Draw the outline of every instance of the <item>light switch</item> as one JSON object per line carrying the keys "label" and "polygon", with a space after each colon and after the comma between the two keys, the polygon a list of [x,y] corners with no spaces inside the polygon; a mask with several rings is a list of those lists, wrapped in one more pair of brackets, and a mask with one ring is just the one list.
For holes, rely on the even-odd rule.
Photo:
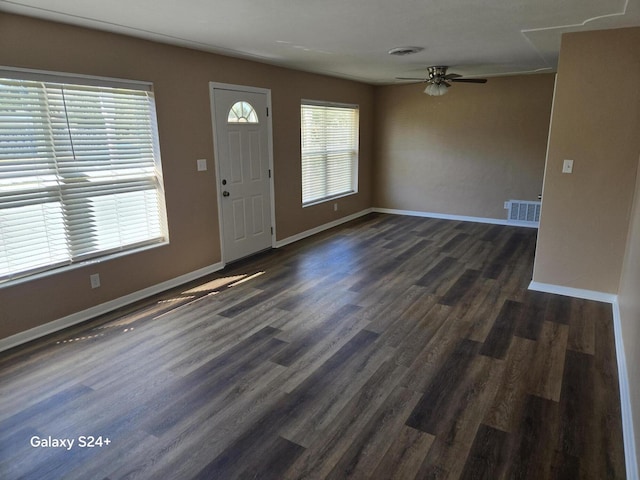
{"label": "light switch", "polygon": [[573,167],[573,160],[567,159],[565,159],[563,163],[562,173],[572,173]]}
{"label": "light switch", "polygon": [[197,171],[206,171],[207,169],[207,163],[206,159],[197,159]]}

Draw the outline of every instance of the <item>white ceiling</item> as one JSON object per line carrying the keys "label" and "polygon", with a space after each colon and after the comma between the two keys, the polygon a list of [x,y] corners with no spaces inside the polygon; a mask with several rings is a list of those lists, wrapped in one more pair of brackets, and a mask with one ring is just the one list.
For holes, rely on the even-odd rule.
{"label": "white ceiling", "polygon": [[[450,71],[469,76],[482,76],[555,71],[561,34],[572,31],[604,29],[640,25],[640,0],[437,0],[15,0],[0,0],[0,11],[20,14],[129,35],[283,66],[376,84],[394,83],[397,76],[424,76],[428,65],[451,65]],[[416,46],[425,48],[420,53],[401,57],[387,55],[389,49],[403,46]]]}

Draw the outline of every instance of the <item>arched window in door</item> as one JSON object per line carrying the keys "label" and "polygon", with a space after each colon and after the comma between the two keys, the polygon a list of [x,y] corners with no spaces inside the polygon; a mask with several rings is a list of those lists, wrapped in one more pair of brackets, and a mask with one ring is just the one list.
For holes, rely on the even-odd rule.
{"label": "arched window in door", "polygon": [[257,114],[255,110],[251,104],[245,101],[239,101],[234,104],[229,111],[228,116],[228,123],[251,123],[255,124],[259,123]]}

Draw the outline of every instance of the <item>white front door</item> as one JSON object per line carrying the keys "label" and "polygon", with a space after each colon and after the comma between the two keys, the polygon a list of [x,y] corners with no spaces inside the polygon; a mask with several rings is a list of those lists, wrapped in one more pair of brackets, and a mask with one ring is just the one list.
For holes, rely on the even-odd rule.
{"label": "white front door", "polygon": [[215,149],[216,153],[218,190],[223,262],[230,262],[272,247],[272,239],[270,159],[270,128],[268,128],[268,101],[266,92],[219,87],[214,84],[212,88]]}

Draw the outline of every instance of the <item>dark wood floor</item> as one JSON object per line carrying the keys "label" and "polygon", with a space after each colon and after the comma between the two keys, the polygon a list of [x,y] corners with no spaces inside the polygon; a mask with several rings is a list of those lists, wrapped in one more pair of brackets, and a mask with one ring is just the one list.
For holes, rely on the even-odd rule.
{"label": "dark wood floor", "polygon": [[[616,363],[610,305],[529,291],[536,230],[400,216],[370,215],[355,222],[233,266],[220,273],[126,311],[118,312],[0,355],[0,477],[4,479],[301,479],[305,478],[432,479],[601,479],[625,477]],[[77,439],[72,449],[30,447],[33,436]],[[109,437],[108,447],[78,448],[79,436]]]}

